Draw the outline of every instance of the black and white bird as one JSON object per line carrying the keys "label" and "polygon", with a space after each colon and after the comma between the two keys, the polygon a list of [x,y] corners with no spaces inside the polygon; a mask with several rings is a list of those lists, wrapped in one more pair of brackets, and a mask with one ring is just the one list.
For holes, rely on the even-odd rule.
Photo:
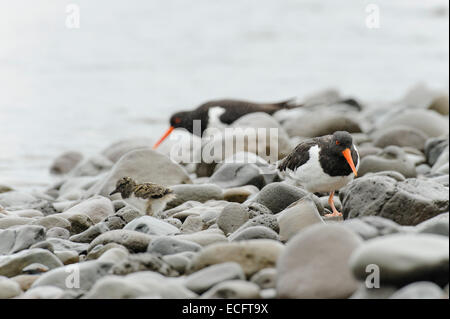
{"label": "black and white bird", "polygon": [[353,142],[352,136],[347,131],[338,131],[333,134],[306,140],[297,145],[293,151],[278,164],[278,169],[287,174],[310,192],[326,192],[330,193],[328,202],[333,212],[328,216],[343,216],[334,206],[333,198],[335,191],[350,183],[357,174],[360,162],[359,154]]}
{"label": "black and white bird", "polygon": [[123,177],[116,182],[116,189],[110,193],[110,197],[116,193],[120,193],[123,200],[147,215],[155,215],[164,210],[166,206],[166,204],[175,198],[172,190],[161,185],[150,183],[137,184],[131,177]]}
{"label": "black and white bird", "polygon": [[[289,109],[301,106],[295,103],[294,99],[284,101],[276,103],[258,103],[240,100],[226,99],[206,102],[195,109],[191,111],[178,112],[172,115],[170,119],[170,127],[153,147],[155,149],[168,137],[175,128],[184,128],[193,134],[202,135],[205,130],[210,127],[215,127],[220,128],[231,124],[244,115],[256,112],[263,112],[271,114],[282,109]],[[200,128],[197,133],[194,129],[194,120],[200,120]]]}

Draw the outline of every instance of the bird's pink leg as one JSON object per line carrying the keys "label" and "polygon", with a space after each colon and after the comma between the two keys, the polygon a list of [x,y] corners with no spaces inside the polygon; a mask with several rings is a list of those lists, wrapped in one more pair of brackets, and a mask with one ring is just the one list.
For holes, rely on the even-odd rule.
{"label": "bird's pink leg", "polygon": [[341,214],[335,207],[333,199],[334,195],[335,191],[331,192],[329,197],[328,202],[330,206],[332,209],[332,214],[327,214],[324,216],[342,216],[342,212]]}

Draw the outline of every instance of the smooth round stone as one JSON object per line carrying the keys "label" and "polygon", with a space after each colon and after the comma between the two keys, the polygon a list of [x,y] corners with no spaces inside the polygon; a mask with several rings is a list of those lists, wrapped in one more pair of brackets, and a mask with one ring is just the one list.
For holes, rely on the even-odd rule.
{"label": "smooth round stone", "polygon": [[95,154],[89,158],[85,159],[78,164],[71,172],[71,176],[80,177],[88,176],[91,177],[96,177],[108,171],[112,168],[113,164],[109,159],[104,156],[99,154]]}
{"label": "smooth round stone", "polygon": [[425,134],[430,137],[435,137],[443,135],[448,133],[448,124],[449,126],[448,117],[441,116],[441,115],[434,111],[421,109],[414,109],[410,110],[406,110],[395,115],[389,117],[381,124],[379,128],[387,128],[399,125],[411,127],[421,131]]}
{"label": "smooth round stone", "polygon": [[246,185],[248,186],[229,188],[224,191],[224,200],[231,202],[242,203],[246,201],[250,196],[256,194],[259,190],[256,186],[250,185]]}
{"label": "smooth round stone", "polygon": [[221,230],[218,231],[214,229],[209,229],[195,233],[187,234],[181,234],[176,236],[177,239],[185,240],[196,243],[204,247],[215,243],[225,242],[229,242]]}
{"label": "smooth round stone", "polygon": [[235,262],[240,264],[246,276],[250,276],[264,268],[274,267],[280,254],[281,254],[284,248],[284,245],[274,240],[260,239],[254,239],[254,240],[226,243],[219,243],[205,247],[193,260],[191,266],[191,272],[197,271],[211,265],[227,262]]}
{"label": "smooth round stone", "polygon": [[18,283],[22,291],[27,291],[31,286],[36,279],[39,278],[39,275],[31,275],[23,274],[10,278],[13,280]]}
{"label": "smooth round stone", "polygon": [[15,297],[21,294],[23,292],[22,291],[19,284],[13,280],[3,276],[0,276],[0,299],[6,299]]}
{"label": "smooth round stone", "polygon": [[223,188],[234,188],[246,185],[251,185],[260,188],[264,187],[266,185],[266,181],[258,165],[250,163],[224,163],[211,176],[209,181]]}
{"label": "smooth round stone", "polygon": [[167,255],[163,256],[162,259],[180,274],[184,274],[188,268],[190,263],[190,258],[189,258],[183,253],[177,253],[179,254]]}
{"label": "smooth round stone", "polygon": [[280,231],[280,241],[287,241],[294,236],[303,229],[311,225],[318,223],[324,223],[317,209],[315,202],[309,197],[305,197],[300,200],[292,204],[287,208],[278,214],[277,217],[278,222]]}
{"label": "smooth round stone", "polygon": [[449,151],[448,149],[441,153],[441,154],[437,159],[433,166],[432,167],[430,172],[431,174],[435,174],[442,175],[449,174]]}
{"label": "smooth round stone", "polygon": [[373,287],[374,288],[369,288],[367,287],[365,282],[361,283],[359,287],[355,292],[349,299],[387,299],[398,289],[394,286],[386,285],[381,286],[377,288]]}
{"label": "smooth round stone", "polygon": [[194,298],[198,295],[184,287],[182,283],[166,277],[154,272],[145,271],[130,274],[126,276],[114,276],[110,275],[100,279],[83,298],[86,299],[123,299],[128,298],[133,299],[150,295],[160,298],[167,299],[189,299]]}
{"label": "smooth round stone", "polygon": [[52,286],[39,286],[41,287],[32,288],[28,290],[22,295],[21,294],[20,299],[61,299],[64,293],[64,290],[60,288]]}
{"label": "smooth round stone", "polygon": [[229,236],[229,241],[242,241],[254,239],[262,239],[279,240],[278,235],[276,232],[269,228],[264,226],[254,226],[246,228],[245,228],[239,231],[237,231]]}
{"label": "smooth round stone", "polygon": [[[283,125],[289,135],[289,136],[312,137],[322,136],[332,134],[336,131],[346,131],[350,133],[361,133],[362,131],[357,121],[354,120],[351,116],[332,112],[317,111],[315,112],[308,112],[300,116],[295,117],[286,121]],[[302,122],[302,126],[298,124]]]}
{"label": "smooth round stone", "polygon": [[[14,188],[8,187],[10,186],[2,185],[0,183],[0,194],[3,193],[9,192],[14,190],[12,189]],[[1,208],[0,210],[1,212]]]}
{"label": "smooth round stone", "polygon": [[35,263],[39,263],[44,265],[50,269],[57,268],[63,266],[62,262],[53,254],[47,250],[39,248],[33,249],[27,249],[15,254],[0,258],[0,276],[13,277],[22,273],[22,270],[29,265]]}
{"label": "smooth round stone", "polygon": [[114,265],[111,271],[112,274],[119,275],[124,275],[135,272],[146,271],[153,271],[158,272],[166,276],[171,277],[180,275],[166,263],[160,257],[150,253],[137,253],[135,254],[130,254],[124,259]]}
{"label": "smooth round stone", "polygon": [[95,196],[84,201],[74,206],[58,215],[69,219],[73,215],[83,214],[90,218],[91,221],[95,224],[101,222],[105,218],[115,213],[114,208],[111,201],[107,198],[100,196]]}
{"label": "smooth round stone", "polygon": [[[83,290],[85,291],[89,290],[96,281],[107,274],[113,264],[96,261],[87,261],[80,263],[61,267],[48,271],[47,273],[43,274],[33,283],[32,288],[43,286],[53,286],[64,290],[67,289]],[[69,274],[75,274],[75,271],[80,280],[73,279],[73,281],[70,281]],[[68,287],[68,281],[70,285],[74,287]]]}
{"label": "smooth round stone", "polygon": [[119,244],[112,242],[104,245],[100,244],[91,249],[88,253],[86,257],[87,260],[97,259],[110,249],[117,248],[122,249],[128,252],[127,248]]}
{"label": "smooth round stone", "polygon": [[270,214],[266,214],[264,215],[259,215],[251,219],[246,222],[235,231],[235,233],[240,232],[250,227],[259,226],[263,226],[268,228],[272,230],[277,233],[280,231],[278,221],[276,216]]}
{"label": "smooth round stone", "polygon": [[0,205],[6,208],[11,207],[22,207],[30,204],[37,201],[37,198],[33,196],[28,193],[19,191],[10,191],[8,192],[0,193]]}
{"label": "smooth round stone", "polygon": [[70,172],[83,158],[83,156],[80,152],[76,151],[70,151],[62,154],[57,157],[53,162],[50,168],[50,172],[53,174],[58,175],[66,174]]}
{"label": "smooth round stone", "polygon": [[142,216],[140,212],[135,208],[129,205],[127,205],[127,206],[118,210],[114,216],[120,217],[122,219],[127,223],[131,222],[133,220]]}
{"label": "smooth round stone", "polygon": [[153,145],[155,141],[151,139],[147,138],[139,137],[141,138],[135,138],[122,140],[114,143],[109,146],[104,150],[100,153],[114,163],[115,163],[124,155],[129,152],[132,151],[143,148],[148,148]]}
{"label": "smooth round stone", "polygon": [[396,126],[375,133],[376,137],[373,144],[377,147],[384,148],[388,146],[393,145],[403,147],[409,146],[419,150],[423,150],[426,141],[428,136],[421,131],[416,129],[405,126]]}
{"label": "smooth round stone", "polygon": [[437,112],[442,115],[449,115],[449,99],[448,95],[441,95],[443,96],[436,97],[428,107],[428,109],[433,110]]}
{"label": "smooth round stone", "polygon": [[176,227],[168,223],[161,219],[150,216],[143,216],[133,220],[124,227],[124,230],[129,230],[141,232],[150,235],[164,236],[169,235],[180,233],[180,230]]}
{"label": "smooth round stone", "polygon": [[1,230],[0,228],[0,254],[12,254],[28,248],[37,243],[45,239],[45,228],[41,226],[23,225],[25,226],[18,226],[11,229]]}
{"label": "smooth round stone", "polygon": [[80,254],[85,254],[87,250],[89,247],[89,245],[85,243],[78,243],[58,238],[50,238],[45,241],[51,244],[54,249],[54,251],[62,251],[71,250],[75,251]]}
{"label": "smooth round stone", "polygon": [[441,235],[449,237],[449,213],[443,213],[425,221],[421,223],[415,227],[415,231],[419,233],[427,233]]}
{"label": "smooth round stone", "polygon": [[217,219],[217,224],[220,229],[226,234],[232,233],[236,230],[242,225],[249,220],[249,212],[245,208],[245,207],[237,203],[231,203],[225,206],[220,214]]}
{"label": "smooth round stone", "polygon": [[201,203],[205,202],[209,200],[219,200],[223,199],[223,192],[221,188],[216,185],[212,184],[198,184],[200,185],[193,184],[185,185],[175,185],[171,187],[176,197],[166,205],[168,209],[175,207],[188,201],[196,201]]}
{"label": "smooth round stone", "polygon": [[445,299],[445,293],[439,286],[432,282],[422,281],[424,282],[416,282],[408,285],[402,288],[393,294],[391,295],[389,299]]}
{"label": "smooth round stone", "polygon": [[198,244],[190,241],[177,239],[175,235],[175,237],[165,237],[157,238],[152,241],[148,247],[148,252],[157,254],[162,255],[167,255],[176,254],[182,252],[190,251],[195,252],[199,251],[203,248]]}
{"label": "smooth round stone", "polygon": [[[244,141],[246,145],[245,149],[251,154],[257,154],[266,160],[272,156],[267,156],[266,152],[260,150],[263,148],[266,149],[266,145],[274,145],[267,142],[277,143],[276,151],[279,159],[289,154],[292,148],[289,142],[289,137],[288,135],[278,121],[272,116],[264,112],[252,112],[254,113],[249,113],[242,116],[230,125],[234,128],[249,129],[247,128],[260,129],[258,128],[266,129],[266,144],[260,144],[265,141],[259,135],[258,143],[249,143]],[[272,136],[271,137],[270,130],[275,128],[277,133]],[[246,136],[252,136],[251,134]]]}
{"label": "smooth round stone", "polygon": [[373,264],[378,266],[380,270],[380,280],[381,284],[391,284],[398,285],[425,280],[433,281],[439,284],[444,284],[448,282],[449,259],[449,242],[447,237],[438,235],[426,234],[395,234],[381,237],[367,241],[356,250],[352,256],[350,263],[354,276],[364,281],[367,276],[366,267]]}
{"label": "smooth round stone", "polygon": [[166,218],[168,219],[164,219],[164,221],[178,228],[179,229],[181,228],[182,224],[182,223],[179,219],[175,218]]}
{"label": "smooth round stone", "polygon": [[395,222],[389,219],[377,216],[364,216],[360,218],[360,219],[367,224],[376,228],[379,234],[379,236],[385,236],[385,235],[397,233],[402,231],[402,226],[401,226]]}
{"label": "smooth round stone", "polygon": [[297,187],[280,182],[276,182],[268,185],[263,188],[252,201],[256,202],[265,206],[273,213],[278,213],[283,210],[291,204],[309,194],[307,191]]}
{"label": "smooth round stone", "polygon": [[98,259],[98,261],[105,262],[109,262],[115,264],[120,262],[125,259],[129,256],[128,250],[126,248],[122,247],[113,247],[113,248],[106,250]]}
{"label": "smooth round stone", "polygon": [[27,225],[33,223],[34,219],[30,218],[18,217],[3,217],[1,218],[0,219],[0,229],[6,229],[11,227],[23,225]]}
{"label": "smooth round stone", "polygon": [[428,219],[445,212],[448,212],[449,206],[449,196],[448,189],[441,184],[429,180],[413,179],[408,179],[402,182],[398,182],[392,178],[381,176],[365,176],[355,180],[350,184],[340,190],[340,196],[343,206],[343,212],[344,218],[352,218],[366,216],[378,216],[393,220],[401,225],[416,225]]}
{"label": "smooth round stone", "polygon": [[52,244],[50,242],[46,241],[41,241],[39,242],[34,244],[29,248],[31,249],[38,248],[45,249],[53,253],[54,253],[54,248]]}
{"label": "smooth round stone", "polygon": [[23,209],[19,210],[16,210],[8,213],[12,216],[29,218],[44,217],[44,215],[41,211],[34,209]]}
{"label": "smooth round stone", "polygon": [[[93,176],[82,176],[78,177],[72,176],[64,182],[59,188],[57,195],[58,201],[67,200],[79,200],[84,194],[98,179],[97,177]],[[77,194],[81,194],[81,197],[75,195]]]}
{"label": "smooth round stone", "polygon": [[396,146],[389,146],[379,153],[375,155],[369,155],[365,157],[361,160],[360,166],[358,170],[358,175],[362,176],[368,173],[375,172],[388,171],[392,170],[400,173],[406,177],[416,177],[417,173],[416,172],[414,163],[408,159],[404,151],[400,148]]}
{"label": "smooth round stone", "polygon": [[200,216],[191,215],[186,218],[181,227],[180,230],[183,233],[193,233],[207,229],[207,224],[204,219]]}
{"label": "smooth round stone", "polygon": [[[99,194],[107,197],[115,189],[116,181],[125,176],[133,178],[136,182],[141,183],[150,181],[157,184],[168,186],[180,184],[192,183],[190,178],[182,167],[169,159],[168,157],[156,151],[147,148],[132,151],[127,153],[119,159],[107,176],[99,180],[99,182],[92,186],[87,193],[87,195],[94,194]],[[115,194],[111,199],[119,199],[121,195]]]}
{"label": "smooth round stone", "polygon": [[89,246],[89,250],[100,244],[105,245],[109,243],[116,243],[124,246],[131,252],[137,253],[138,252],[145,252],[148,246],[154,237],[137,231],[129,230],[121,229],[123,230],[115,230],[109,231],[98,236],[91,242]]}
{"label": "smooth round stone", "polygon": [[87,215],[83,214],[74,214],[68,218],[68,220],[71,226],[71,233],[74,234],[78,234],[86,230],[95,224],[92,221]]}
{"label": "smooth round stone", "polygon": [[59,227],[55,227],[48,229],[46,233],[46,238],[52,238],[69,239],[70,235],[70,233],[67,229]]}
{"label": "smooth round stone", "polygon": [[207,291],[199,298],[204,299],[260,299],[260,291],[259,287],[255,284],[247,281],[241,280],[228,280],[230,281],[225,281],[218,284]]}
{"label": "smooth round stone", "polygon": [[126,226],[126,222],[120,217],[116,215],[111,215],[113,216],[109,216],[102,221],[101,223],[106,225],[108,229],[113,230],[117,229],[121,229],[125,227]]}
{"label": "smooth round stone", "polygon": [[277,269],[273,268],[266,268],[261,270],[255,274],[250,278],[250,281],[256,284],[262,289],[269,289],[276,288]]}
{"label": "smooth round stone", "polygon": [[428,164],[430,164],[430,166],[433,166],[442,153],[449,147],[449,141],[448,136],[444,137],[440,137],[430,138],[426,141],[425,148],[425,153],[427,160]]}
{"label": "smooth round stone", "polygon": [[270,209],[263,205],[259,203],[255,202],[250,202],[242,204],[249,213],[249,217],[250,219],[260,215],[268,214],[268,215],[272,214],[272,211]]}
{"label": "smooth round stone", "polygon": [[49,269],[48,267],[39,263],[33,263],[23,268],[22,271],[25,274],[40,274],[48,271]]}
{"label": "smooth round stone", "polygon": [[79,262],[80,259],[78,253],[75,251],[65,250],[67,251],[57,251],[54,253],[61,261],[64,265],[73,264]]}
{"label": "smooth round stone", "polygon": [[351,255],[362,242],[359,236],[339,225],[329,224],[316,224],[305,229],[292,238],[288,243],[285,250],[278,260],[277,269],[277,294],[279,298],[349,298],[358,287],[358,283],[352,276],[348,263]]}
{"label": "smooth round stone", "polygon": [[70,241],[80,243],[89,243],[102,234],[107,232],[110,230],[106,224],[102,222],[97,224],[90,227],[84,231],[78,234],[74,235],[70,237]]}
{"label": "smooth round stone", "polygon": [[186,277],[185,282],[185,286],[189,289],[197,293],[202,293],[218,283],[229,280],[238,279],[245,280],[245,276],[243,271],[240,265],[236,263],[232,262],[225,262],[227,263],[218,264],[207,267],[200,270]]}
{"label": "smooth round stone", "polygon": [[46,228],[46,229],[50,229],[54,227],[58,227],[70,230],[71,225],[69,221],[65,218],[58,216],[54,215],[50,215],[50,216],[43,217],[33,222],[32,224],[36,225],[40,225]]}

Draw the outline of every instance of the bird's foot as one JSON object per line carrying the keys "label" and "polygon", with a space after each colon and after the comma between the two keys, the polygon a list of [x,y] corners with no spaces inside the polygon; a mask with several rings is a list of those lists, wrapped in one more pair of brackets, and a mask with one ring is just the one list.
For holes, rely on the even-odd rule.
{"label": "bird's foot", "polygon": [[337,211],[334,212],[330,214],[326,214],[323,216],[328,217],[338,217],[343,216],[343,214]]}

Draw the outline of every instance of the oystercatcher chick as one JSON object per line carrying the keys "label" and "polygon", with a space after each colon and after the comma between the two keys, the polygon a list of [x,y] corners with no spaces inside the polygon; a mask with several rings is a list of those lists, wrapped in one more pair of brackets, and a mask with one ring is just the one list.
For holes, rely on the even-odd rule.
{"label": "oystercatcher chick", "polygon": [[306,140],[297,145],[293,151],[279,163],[278,168],[281,172],[285,172],[310,192],[326,192],[330,193],[328,203],[332,209],[332,213],[326,216],[343,216],[334,206],[333,198],[335,191],[348,184],[356,176],[360,161],[358,152],[353,142],[352,136],[348,132],[342,131],[338,131],[333,134]]}
{"label": "oystercatcher chick", "polygon": [[[207,102],[201,105],[194,110],[179,112],[171,116],[169,128],[153,147],[155,149],[168,137],[175,128],[184,128],[193,134],[202,136],[203,132],[209,127],[224,127],[231,124],[236,120],[246,114],[257,112],[264,112],[270,114],[282,109],[290,109],[301,105],[295,104],[294,99],[275,103],[256,103],[247,101],[227,99],[217,100]],[[200,131],[194,131],[194,120],[200,120]]]}
{"label": "oystercatcher chick", "polygon": [[161,185],[150,183],[137,184],[131,177],[123,177],[117,181],[116,188],[113,192],[110,193],[110,196],[117,193],[120,193],[123,200],[148,215],[155,215],[160,212],[163,211],[167,203],[175,198],[172,190]]}

